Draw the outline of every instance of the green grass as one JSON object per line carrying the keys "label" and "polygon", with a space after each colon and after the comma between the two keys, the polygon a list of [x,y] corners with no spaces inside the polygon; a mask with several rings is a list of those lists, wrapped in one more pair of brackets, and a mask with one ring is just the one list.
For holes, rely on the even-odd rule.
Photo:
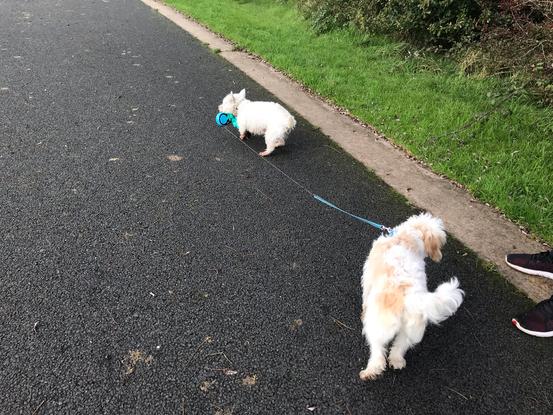
{"label": "green grass", "polygon": [[[292,77],[376,128],[392,141],[406,149],[435,170],[466,186],[476,197],[497,207],[510,218],[524,225],[547,242],[553,243],[553,123],[553,110],[535,107],[521,96],[504,101],[496,98],[507,86],[499,80],[469,78],[460,74],[453,63],[438,57],[407,57],[405,45],[382,37],[362,35],[351,30],[342,30],[320,35],[314,33],[292,5],[274,0],[166,0],[170,4],[231,40],[238,46],[258,55]],[[455,134],[446,133],[460,129],[476,116],[491,111],[490,116]]]}

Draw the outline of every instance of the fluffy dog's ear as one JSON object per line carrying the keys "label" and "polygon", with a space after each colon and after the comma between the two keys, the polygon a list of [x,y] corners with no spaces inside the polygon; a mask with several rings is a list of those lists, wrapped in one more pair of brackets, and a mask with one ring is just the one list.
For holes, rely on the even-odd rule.
{"label": "fluffy dog's ear", "polygon": [[245,99],[246,91],[247,90],[243,89],[238,93],[236,98],[239,100],[241,100]]}
{"label": "fluffy dog's ear", "polygon": [[436,229],[430,228],[423,231],[423,240],[426,252],[429,257],[435,262],[439,262],[442,258],[442,254],[441,249],[445,243],[446,239],[446,233],[441,229]]}

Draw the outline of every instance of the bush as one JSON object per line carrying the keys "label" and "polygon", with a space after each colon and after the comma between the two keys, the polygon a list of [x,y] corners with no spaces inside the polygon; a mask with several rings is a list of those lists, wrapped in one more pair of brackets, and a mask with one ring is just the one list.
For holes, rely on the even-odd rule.
{"label": "bush", "polygon": [[298,0],[298,5],[300,10],[311,22],[314,29],[319,33],[323,33],[335,29],[344,27],[352,23],[357,1],[347,0]]}
{"label": "bush", "polygon": [[358,26],[367,32],[379,32],[397,36],[402,39],[422,45],[428,45],[448,49],[454,46],[471,42],[477,38],[483,24],[488,23],[491,13],[490,4],[474,0],[390,0],[386,1],[370,0],[364,0],[363,8],[356,17]]}
{"label": "bush", "polygon": [[541,0],[501,0],[500,5],[500,13],[496,25],[489,27],[482,33],[480,42],[467,47],[463,53],[460,61],[462,69],[466,72],[479,74],[485,76],[508,76],[517,87],[521,87],[539,103],[543,105],[553,105],[553,1]]}
{"label": "bush", "polygon": [[348,24],[353,24],[364,32],[388,34],[421,45],[427,45],[448,49],[458,44],[470,42],[477,38],[483,26],[489,23],[495,2],[491,0],[326,0],[319,1],[313,0],[298,0],[300,8],[303,12],[312,22],[315,29],[319,31],[325,31]]}

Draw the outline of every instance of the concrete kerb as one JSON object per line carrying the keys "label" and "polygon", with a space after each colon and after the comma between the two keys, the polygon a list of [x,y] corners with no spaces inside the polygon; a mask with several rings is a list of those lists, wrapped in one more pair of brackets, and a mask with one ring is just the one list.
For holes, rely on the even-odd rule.
{"label": "concrete kerb", "polygon": [[374,131],[357,123],[346,115],[341,114],[321,99],[306,92],[304,88],[264,62],[244,52],[236,51],[232,44],[170,7],[156,0],[141,0],[146,4],[213,49],[219,49],[221,56],[246,74],[315,126],[357,160],[374,172],[396,191],[404,196],[413,204],[442,218],[449,232],[485,260],[491,262],[502,275],[516,287],[535,301],[540,301],[553,295],[553,280],[521,274],[507,266],[504,260],[505,254],[511,252],[538,252],[544,250],[544,246],[521,232],[518,226],[507,220],[491,207],[474,200],[469,193],[417,163],[387,141],[377,136]]}

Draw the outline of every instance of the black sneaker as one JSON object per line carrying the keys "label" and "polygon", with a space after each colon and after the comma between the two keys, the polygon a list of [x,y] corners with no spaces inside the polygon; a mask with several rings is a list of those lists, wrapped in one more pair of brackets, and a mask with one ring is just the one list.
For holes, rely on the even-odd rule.
{"label": "black sneaker", "polygon": [[512,324],[520,330],[530,335],[541,337],[553,337],[553,296],[548,300],[546,300],[539,303],[533,308],[525,313],[512,319]]}
{"label": "black sneaker", "polygon": [[536,275],[553,279],[553,250],[535,254],[510,254],[506,256],[505,260],[508,265],[517,270],[529,274]]}

